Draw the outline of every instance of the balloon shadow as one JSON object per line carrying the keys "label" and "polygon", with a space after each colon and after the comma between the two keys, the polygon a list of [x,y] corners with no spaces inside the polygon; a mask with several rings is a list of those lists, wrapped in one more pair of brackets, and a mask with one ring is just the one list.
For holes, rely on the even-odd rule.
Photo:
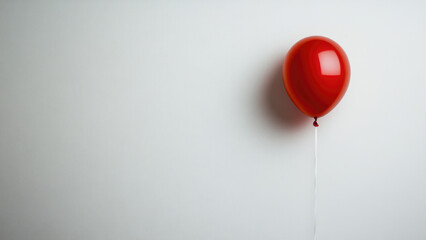
{"label": "balloon shadow", "polygon": [[291,100],[288,95],[285,89],[282,78],[282,67],[283,59],[281,59],[275,66],[268,76],[266,77],[263,92],[263,106],[268,114],[266,114],[275,125],[276,126],[286,130],[296,130],[306,125],[310,118],[306,116],[301,112],[297,108]]}

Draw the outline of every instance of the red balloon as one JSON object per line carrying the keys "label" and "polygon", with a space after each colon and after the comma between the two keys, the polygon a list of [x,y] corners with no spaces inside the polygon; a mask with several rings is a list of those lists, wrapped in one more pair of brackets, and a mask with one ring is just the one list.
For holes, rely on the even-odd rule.
{"label": "red balloon", "polygon": [[[282,75],[285,88],[290,98],[300,111],[309,116],[316,118],[324,116],[332,110],[340,101],[348,88],[350,76],[350,67],[348,59],[342,48],[335,42],[329,38],[318,36],[311,36],[303,39],[297,42],[289,51],[284,61]],[[315,120],[314,125],[317,125]]]}

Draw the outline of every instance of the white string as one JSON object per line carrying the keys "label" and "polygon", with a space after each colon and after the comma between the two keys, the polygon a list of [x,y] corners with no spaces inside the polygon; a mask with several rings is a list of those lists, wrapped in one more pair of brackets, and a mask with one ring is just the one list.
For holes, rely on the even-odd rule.
{"label": "white string", "polygon": [[313,127],[315,128],[315,149],[314,168],[314,240],[318,239],[317,238],[317,177],[318,159],[318,154],[317,141],[318,143],[317,136],[317,127]]}

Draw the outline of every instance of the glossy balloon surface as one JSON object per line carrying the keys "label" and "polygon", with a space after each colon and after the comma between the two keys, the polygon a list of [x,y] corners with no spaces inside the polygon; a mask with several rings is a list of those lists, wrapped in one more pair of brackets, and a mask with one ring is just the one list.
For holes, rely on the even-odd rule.
{"label": "glossy balloon surface", "polygon": [[296,43],[289,51],[283,63],[283,80],[285,88],[289,96],[295,105],[305,114],[312,117],[320,117],[325,115],[331,111],[340,101],[348,88],[350,76],[350,67],[348,59],[342,48],[335,42],[329,38],[317,36],[305,38]]}

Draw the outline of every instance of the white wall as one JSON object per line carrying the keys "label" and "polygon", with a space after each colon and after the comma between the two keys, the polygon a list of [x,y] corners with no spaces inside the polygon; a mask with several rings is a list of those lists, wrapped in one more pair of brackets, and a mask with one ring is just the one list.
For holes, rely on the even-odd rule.
{"label": "white wall", "polygon": [[232,1],[203,3],[194,1],[157,1],[136,3],[131,1],[96,1],[84,2],[36,1],[32,3],[3,2],[0,9],[0,240],[114,239],[175,240],[222,239],[312,239],[314,129],[310,118],[305,117],[290,103],[281,83],[281,64],[286,52],[297,40],[310,35],[324,35],[337,41],[347,52],[352,67],[352,77],[348,92],[336,109],[319,121],[319,239],[335,240],[426,239],[426,106],[426,67],[426,1],[404,1],[362,2]]}

